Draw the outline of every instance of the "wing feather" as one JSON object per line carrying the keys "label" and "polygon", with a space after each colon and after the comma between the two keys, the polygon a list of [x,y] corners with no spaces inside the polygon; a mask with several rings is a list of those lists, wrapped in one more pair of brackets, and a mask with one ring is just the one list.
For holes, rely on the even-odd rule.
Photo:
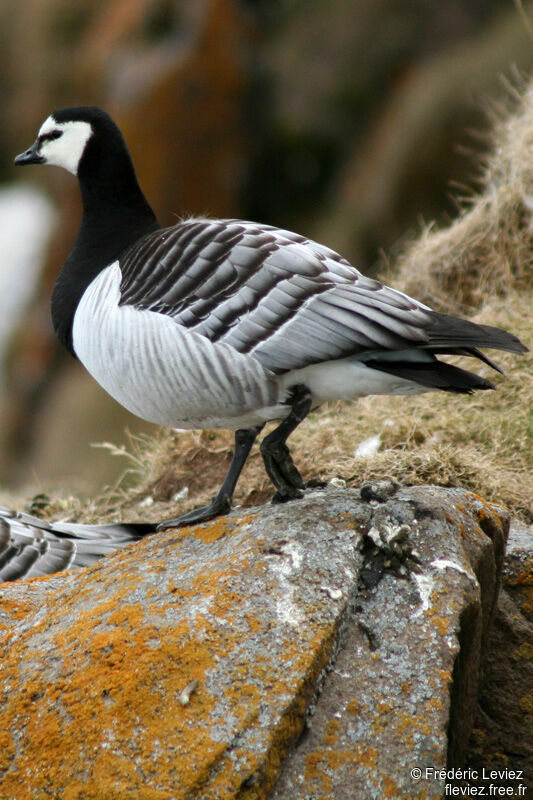
{"label": "wing feather", "polygon": [[152,526],[145,524],[112,524],[90,525],[64,522],[50,523],[30,515],[0,507],[0,581],[7,581],[50,574],[66,569],[91,564],[100,558],[154,531]]}
{"label": "wing feather", "polygon": [[375,349],[400,349],[427,344],[431,311],[405,295],[364,276],[334,251],[288,231],[241,221],[200,219],[183,222],[171,228],[150,233],[121,256],[121,303],[164,313],[181,325],[213,342],[221,341],[244,353],[250,353],[267,369],[277,372],[300,368],[309,364]]}

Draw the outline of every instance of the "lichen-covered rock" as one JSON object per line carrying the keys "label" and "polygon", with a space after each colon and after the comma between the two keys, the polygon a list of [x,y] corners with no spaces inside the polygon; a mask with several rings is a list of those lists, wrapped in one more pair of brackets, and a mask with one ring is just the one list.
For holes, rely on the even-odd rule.
{"label": "lichen-covered rock", "polygon": [[[298,503],[253,509],[197,527],[161,533],[76,573],[2,587],[3,625],[0,683],[0,796],[17,800],[51,797],[72,800],[132,797],[150,800],[257,798],[432,798],[441,796],[442,782],[413,779],[412,768],[444,768],[448,757],[459,759],[470,731],[485,620],[493,606],[507,520],[504,513],[466,492],[418,486],[365,502],[358,491],[333,489],[310,492]],[[380,561],[386,572],[375,586],[360,583],[362,537],[373,531],[374,539],[394,543],[394,531],[406,525],[414,570],[403,580],[386,570],[391,558]]]}
{"label": "lichen-covered rock", "polygon": [[374,510],[374,524],[387,524],[388,519],[411,526],[411,535],[421,556],[422,568],[408,583],[387,575],[375,589],[358,592],[343,646],[326,681],[306,738],[283,767],[271,800],[294,800],[302,798],[345,800],[379,798],[441,798],[446,780],[425,779],[426,769],[445,770],[447,765],[460,764],[472,724],[482,641],[496,595],[497,580],[508,522],[504,511],[489,506],[471,493],[422,488],[399,491],[394,499]]}
{"label": "lichen-covered rock", "polygon": [[503,586],[507,592],[517,605],[521,613],[529,622],[533,624],[533,525],[527,525],[513,521],[510,532],[502,574]]}

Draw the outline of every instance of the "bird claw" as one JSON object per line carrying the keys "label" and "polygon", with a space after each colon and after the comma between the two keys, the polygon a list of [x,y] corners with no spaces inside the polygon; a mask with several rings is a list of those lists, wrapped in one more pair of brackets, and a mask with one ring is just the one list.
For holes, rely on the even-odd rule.
{"label": "bird claw", "polygon": [[280,504],[288,502],[292,500],[299,499],[303,497],[303,493],[297,490],[293,489],[291,494],[284,494],[279,491],[275,493],[271,500],[272,504]]}
{"label": "bird claw", "polygon": [[160,531],[199,524],[210,520],[221,515],[227,514],[231,508],[231,504],[229,499],[216,495],[208,506],[198,508],[179,516],[179,517],[163,521],[156,526],[156,531]]}

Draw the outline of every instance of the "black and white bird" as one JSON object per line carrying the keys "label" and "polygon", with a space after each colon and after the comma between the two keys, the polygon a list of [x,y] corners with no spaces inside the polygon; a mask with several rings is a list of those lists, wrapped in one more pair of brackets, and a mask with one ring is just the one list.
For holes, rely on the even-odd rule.
{"label": "black and white bird", "polygon": [[435,390],[463,393],[494,387],[488,380],[438,359],[444,354],[473,356],[498,369],[479,347],[523,353],[526,347],[511,333],[433,311],[425,305],[362,274],[336,252],[301,235],[271,226],[231,219],[192,218],[165,229],[159,225],[138,184],[132,160],[120,130],[107,114],[96,107],[77,107],[56,111],[43,122],[34,145],[14,159],[16,165],[47,164],[64,167],[79,179],[84,212],[76,242],[57,279],[52,296],[52,320],[59,339],[113,398],[139,417],[161,425],[182,428],[225,428],[235,430],[235,453],[222,486],[209,505],[160,524],[159,529],[197,523],[228,512],[236,483],[253,443],[266,422],[280,420],[279,425],[261,442],[261,453],[279,502],[299,497],[305,485],[287,449],[286,440],[312,409],[329,400],[377,394],[410,394]]}

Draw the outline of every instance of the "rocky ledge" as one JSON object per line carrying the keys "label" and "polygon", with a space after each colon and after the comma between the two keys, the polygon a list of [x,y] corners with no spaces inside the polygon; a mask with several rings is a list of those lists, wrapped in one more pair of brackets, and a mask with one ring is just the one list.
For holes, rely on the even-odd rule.
{"label": "rocky ledge", "polygon": [[144,800],[212,799],[329,800],[442,797],[448,780],[437,771],[463,765],[477,709],[481,659],[487,647],[509,524],[507,513],[468,491],[430,487],[399,488],[387,483],[365,486],[361,491],[333,488],[309,492],[297,503],[251,509],[199,526],[149,536],[86,569],[2,586],[0,624],[2,650],[0,680],[0,797],[20,800],[51,797],[65,800],[133,798]]}

